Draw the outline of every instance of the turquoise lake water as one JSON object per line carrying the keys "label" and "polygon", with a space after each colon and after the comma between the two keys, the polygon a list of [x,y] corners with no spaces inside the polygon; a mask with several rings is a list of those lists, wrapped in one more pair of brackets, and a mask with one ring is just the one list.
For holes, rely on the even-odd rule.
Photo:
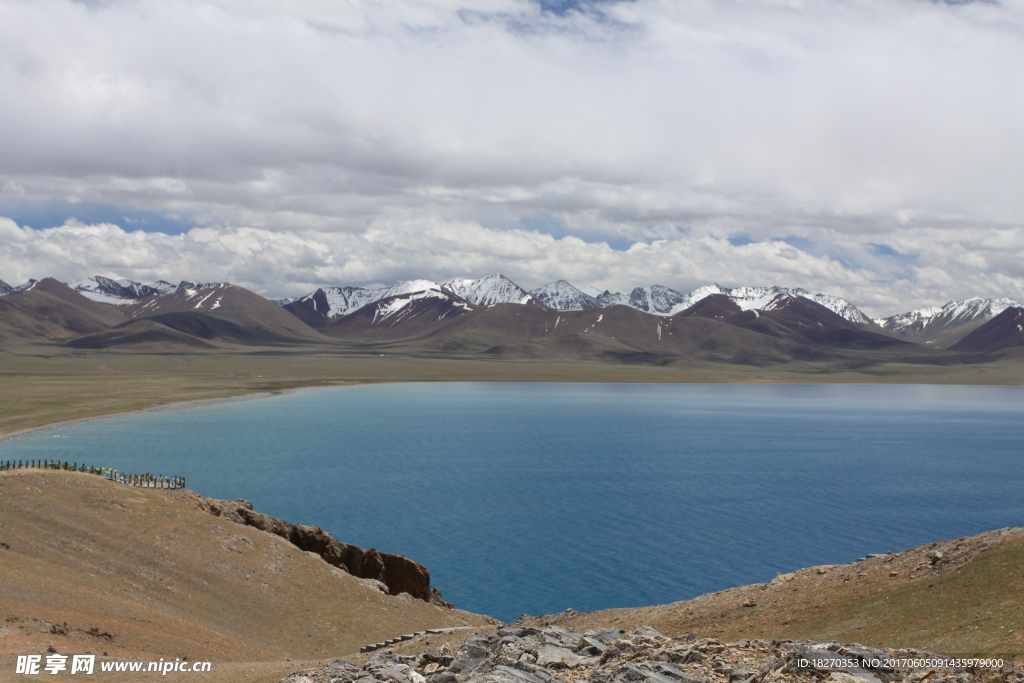
{"label": "turquoise lake water", "polygon": [[811,565],[848,562],[862,556],[1024,523],[1024,388],[994,387],[722,385],[622,385],[457,383],[374,385],[313,390],[259,400],[123,416],[52,428],[0,443],[0,460],[50,458],[188,478],[189,488],[211,498],[247,498],[260,511],[294,522],[319,525],[343,541],[408,556],[430,567],[434,583],[460,608],[511,620],[520,615],[665,603],[736,585],[769,580],[776,574]]}

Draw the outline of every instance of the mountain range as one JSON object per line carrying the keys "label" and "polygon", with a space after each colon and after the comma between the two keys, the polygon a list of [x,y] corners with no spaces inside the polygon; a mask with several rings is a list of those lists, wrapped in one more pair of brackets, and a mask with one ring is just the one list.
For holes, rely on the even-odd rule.
{"label": "mountain range", "polygon": [[873,321],[884,329],[906,339],[943,348],[950,347],[963,337],[1009,308],[1020,308],[1022,304],[1008,298],[996,299],[973,298],[961,301],[951,301],[941,307],[924,308]]}
{"label": "mountain range", "polygon": [[15,288],[0,282],[0,337],[45,337],[79,348],[168,349],[205,349],[223,346],[329,343],[332,339],[381,346],[400,344],[433,353],[482,353],[530,357],[587,357],[628,362],[669,363],[688,357],[730,362],[762,362],[820,357],[824,353],[868,352],[906,355],[941,349],[962,353],[989,353],[1024,346],[1024,333],[1019,322],[1020,304],[1010,299],[971,299],[873,320],[844,298],[777,286],[726,288],[713,283],[685,294],[660,285],[633,288],[628,294],[576,287],[563,279],[529,291],[498,273],[481,279],[411,280],[380,287],[321,287],[300,298],[274,302],[232,284],[189,281],[146,284],[97,276],[68,284],[49,278]]}

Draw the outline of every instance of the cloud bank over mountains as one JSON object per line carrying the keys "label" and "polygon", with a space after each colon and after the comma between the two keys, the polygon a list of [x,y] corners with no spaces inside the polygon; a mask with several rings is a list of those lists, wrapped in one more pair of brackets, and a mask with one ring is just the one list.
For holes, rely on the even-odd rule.
{"label": "cloud bank over mountains", "polygon": [[948,4],[917,0],[715,0],[578,4],[556,14],[525,0],[306,2],[99,0],[93,2],[0,0],[0,217],[32,202],[85,203],[160,212],[199,226],[180,235],[138,231],[114,212],[106,225],[0,223],[0,277],[8,281],[48,274],[70,279],[100,272],[141,280],[184,277],[229,279],[267,294],[295,294],[284,286],[380,282],[411,276],[452,277],[501,271],[528,285],[560,278],[617,289],[655,281],[682,289],[715,280],[726,284],[779,284],[840,293],[878,314],[892,312],[891,304],[933,304],[968,295],[1024,297],[1024,89],[1024,2]]}
{"label": "cloud bank over mountains", "polygon": [[[105,273],[146,282],[190,278],[206,281],[229,281],[268,296],[300,296],[321,285],[381,283],[423,277],[441,281],[457,276],[502,272],[527,288],[560,279],[617,291],[651,283],[667,283],[685,292],[712,281],[728,285],[779,283],[846,297],[870,315],[888,315],[912,308],[919,300],[949,301],[965,291],[991,297],[1022,291],[1017,280],[976,267],[979,258],[1009,262],[1024,244],[1009,245],[997,231],[989,231],[982,244],[975,233],[959,242],[937,243],[921,258],[942,267],[906,267],[853,240],[842,244],[866,265],[853,266],[826,254],[814,254],[777,239],[738,245],[708,234],[636,243],[624,251],[570,236],[558,238],[535,231],[488,229],[474,223],[423,219],[376,222],[363,232],[272,231],[258,228],[196,228],[178,235],[125,230],[113,224],[90,225],[70,224],[40,231],[22,227],[7,219],[0,219],[0,278],[16,284],[32,276],[52,274],[71,281]],[[918,232],[913,236],[925,243],[939,236]]]}

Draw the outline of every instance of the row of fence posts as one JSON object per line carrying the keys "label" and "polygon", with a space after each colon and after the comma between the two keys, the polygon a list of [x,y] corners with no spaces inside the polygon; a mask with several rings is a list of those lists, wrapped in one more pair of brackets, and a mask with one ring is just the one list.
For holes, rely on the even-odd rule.
{"label": "row of fence posts", "polygon": [[31,469],[48,469],[81,472],[101,476],[109,480],[136,487],[166,489],[185,489],[186,481],[185,477],[167,477],[149,474],[135,474],[120,472],[111,468],[101,468],[74,463],[46,460],[0,461],[0,470]]}

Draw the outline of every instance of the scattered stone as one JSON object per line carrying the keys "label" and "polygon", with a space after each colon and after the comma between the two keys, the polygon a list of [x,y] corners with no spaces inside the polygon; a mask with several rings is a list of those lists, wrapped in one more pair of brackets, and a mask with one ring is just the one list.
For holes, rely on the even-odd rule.
{"label": "scattered stone", "polygon": [[569,669],[574,668],[580,663],[580,657],[575,654],[570,650],[560,647],[548,645],[544,645],[538,648],[537,657],[537,665],[549,669]]}
{"label": "scattered stone", "polygon": [[[359,668],[347,660],[336,660],[326,667],[294,672],[281,683],[568,683],[647,683],[882,683],[983,683],[978,672],[952,668],[917,671],[885,669],[880,663],[886,660],[942,659],[937,655],[910,649],[877,649],[855,644],[828,642],[746,640],[729,644],[692,634],[670,640],[648,626],[628,632],[618,629],[596,629],[581,633],[560,627],[519,627],[506,626],[491,636],[468,638],[452,658],[450,648],[441,654],[399,655],[389,650],[378,653]],[[1011,666],[984,680],[988,683],[1024,683],[1024,669]],[[846,669],[830,669],[820,662],[840,658],[853,663]]]}

